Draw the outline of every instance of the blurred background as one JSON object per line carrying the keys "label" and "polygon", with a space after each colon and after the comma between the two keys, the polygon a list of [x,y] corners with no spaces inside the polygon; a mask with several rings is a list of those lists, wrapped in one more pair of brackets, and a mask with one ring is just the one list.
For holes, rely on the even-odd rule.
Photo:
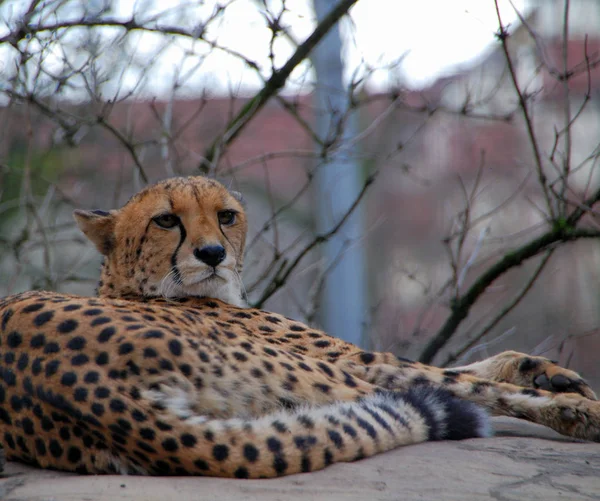
{"label": "blurred background", "polygon": [[172,175],[208,175],[245,194],[250,224],[244,279],[250,304],[325,327],[328,332],[371,348],[442,365],[467,363],[509,348],[547,356],[577,370],[600,386],[600,256],[598,223],[600,128],[600,4],[595,0],[420,0],[282,0],[132,1],[6,0],[0,3],[0,296],[36,288],[93,295],[101,259],[73,225],[73,208],[117,208],[143,186]]}

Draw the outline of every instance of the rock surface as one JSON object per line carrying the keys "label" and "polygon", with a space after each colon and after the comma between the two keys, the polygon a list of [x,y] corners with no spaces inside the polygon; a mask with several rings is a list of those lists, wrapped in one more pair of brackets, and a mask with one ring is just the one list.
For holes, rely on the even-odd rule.
{"label": "rock surface", "polygon": [[507,418],[494,418],[496,436],[492,438],[450,442],[427,443],[402,448],[358,462],[334,465],[322,471],[270,480],[234,480],[199,477],[185,477],[81,476],[32,468],[9,462],[0,478],[0,499],[6,501],[103,501],[124,500],[147,501],[217,500],[308,501],[321,499],[351,501],[412,500],[499,500],[503,501],[600,500],[600,444],[570,441],[543,427]]}

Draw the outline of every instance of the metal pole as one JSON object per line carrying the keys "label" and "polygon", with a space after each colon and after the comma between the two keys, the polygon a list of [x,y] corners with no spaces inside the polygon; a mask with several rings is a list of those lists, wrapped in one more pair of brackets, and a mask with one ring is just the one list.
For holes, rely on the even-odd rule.
{"label": "metal pole", "polygon": [[[324,268],[328,272],[322,293],[322,312],[321,321],[327,333],[361,346],[367,341],[363,333],[368,322],[368,309],[366,304],[365,255],[363,240],[364,231],[361,207],[358,207],[339,232],[322,245]],[[343,64],[341,58],[342,45],[339,27],[337,23],[313,50],[312,61],[315,69],[317,84],[315,93],[316,115],[316,132],[322,140],[337,134],[339,121],[343,118],[342,145],[355,136],[357,129],[355,113],[348,115],[348,96],[343,81]],[[362,187],[360,164],[356,161],[353,148],[345,148],[328,155],[315,171],[314,192],[316,203],[316,231],[320,234],[327,232],[341,219],[358,196]],[[337,2],[333,0],[313,0],[318,22],[327,15]]]}

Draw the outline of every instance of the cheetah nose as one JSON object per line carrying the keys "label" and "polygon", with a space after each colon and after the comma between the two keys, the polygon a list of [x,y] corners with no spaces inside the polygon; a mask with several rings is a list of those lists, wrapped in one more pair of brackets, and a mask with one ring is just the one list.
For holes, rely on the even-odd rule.
{"label": "cheetah nose", "polygon": [[194,249],[194,256],[199,260],[210,266],[215,267],[219,264],[225,259],[226,255],[226,251],[223,246],[217,245],[213,245],[209,246],[206,246],[200,249]]}

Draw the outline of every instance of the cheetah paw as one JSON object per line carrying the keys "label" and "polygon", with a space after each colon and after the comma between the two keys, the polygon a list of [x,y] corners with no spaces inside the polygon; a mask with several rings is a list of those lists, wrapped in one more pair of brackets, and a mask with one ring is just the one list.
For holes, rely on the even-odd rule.
{"label": "cheetah paw", "polygon": [[600,442],[600,402],[583,399],[579,396],[572,393],[570,394],[556,395],[551,402],[546,405],[546,412],[542,412],[550,421],[542,423],[548,425],[564,435],[591,441]]}
{"label": "cheetah paw", "polygon": [[519,383],[527,386],[555,393],[575,393],[592,400],[597,400],[596,395],[588,384],[580,375],[575,372],[560,366],[556,363],[543,357],[537,357],[523,356],[518,365],[518,370],[521,378],[525,380]]}

